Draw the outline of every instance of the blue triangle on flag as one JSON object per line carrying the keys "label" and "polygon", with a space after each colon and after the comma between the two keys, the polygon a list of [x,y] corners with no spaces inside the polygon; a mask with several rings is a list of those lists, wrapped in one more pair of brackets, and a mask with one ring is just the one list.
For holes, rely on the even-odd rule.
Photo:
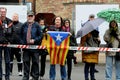
{"label": "blue triangle on flag", "polygon": [[70,32],[65,32],[53,31],[48,31],[47,33],[49,34],[58,46],[62,43],[62,41],[68,37],[69,33]]}

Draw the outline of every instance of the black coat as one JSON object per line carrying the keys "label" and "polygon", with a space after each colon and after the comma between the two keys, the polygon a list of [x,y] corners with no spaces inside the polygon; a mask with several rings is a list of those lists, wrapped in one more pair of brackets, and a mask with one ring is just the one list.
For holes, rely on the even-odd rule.
{"label": "black coat", "polygon": [[[70,37],[70,46],[78,46],[77,43],[76,39],[74,35],[73,35],[71,36]],[[68,53],[67,57],[73,57],[74,55],[75,52],[76,54],[76,50],[69,50]]]}
{"label": "black coat", "polygon": [[[6,17],[5,20],[2,21],[2,25],[0,27],[0,43],[6,43],[11,42],[13,30],[12,31],[12,26],[9,26],[11,23],[12,23],[12,19],[11,21],[10,19]],[[10,27],[6,28],[5,28],[5,24],[6,25]]]}
{"label": "black coat", "polygon": [[12,30],[13,30],[12,38],[12,42],[10,43],[17,44],[21,44],[22,42],[21,38],[20,37],[20,32],[22,24],[21,22],[17,22],[15,23],[13,22]]}

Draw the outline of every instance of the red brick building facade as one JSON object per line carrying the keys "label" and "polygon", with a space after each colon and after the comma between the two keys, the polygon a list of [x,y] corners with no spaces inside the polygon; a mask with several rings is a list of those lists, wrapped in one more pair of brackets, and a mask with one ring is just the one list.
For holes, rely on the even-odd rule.
{"label": "red brick building facade", "polygon": [[26,1],[30,1],[35,4],[33,4],[33,9],[36,9],[34,11],[37,13],[35,14],[40,13],[54,13],[56,15],[62,16],[63,18],[67,18],[71,19],[72,17],[72,11],[74,10],[75,4],[107,4],[116,3],[120,4],[120,0],[28,0]]}
{"label": "red brick building facade", "polygon": [[[24,1],[27,2],[31,2],[32,3],[32,7],[33,11],[37,14],[38,13],[54,13],[56,15],[62,16],[63,18],[67,18],[71,19],[72,17],[72,11],[73,11],[76,4],[110,4],[115,3],[120,4],[120,0],[18,0],[20,4],[21,3]],[[2,0],[4,1],[6,0]]]}

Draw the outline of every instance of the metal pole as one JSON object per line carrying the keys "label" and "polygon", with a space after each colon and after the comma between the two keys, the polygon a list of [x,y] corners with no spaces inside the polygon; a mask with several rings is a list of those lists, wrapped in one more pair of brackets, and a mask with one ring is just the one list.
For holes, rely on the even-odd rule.
{"label": "metal pole", "polygon": [[76,29],[75,25],[76,27],[75,22],[75,4],[72,10],[72,27],[71,27],[73,31],[74,33]]}

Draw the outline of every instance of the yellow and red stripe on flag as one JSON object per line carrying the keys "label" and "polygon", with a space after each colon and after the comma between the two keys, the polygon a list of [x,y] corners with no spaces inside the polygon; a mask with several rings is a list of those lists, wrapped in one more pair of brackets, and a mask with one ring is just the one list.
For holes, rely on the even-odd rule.
{"label": "yellow and red stripe on flag", "polygon": [[[57,64],[64,65],[65,64],[65,60],[68,52],[70,40],[69,32],[59,32],[53,31],[51,32],[52,31],[48,32],[47,36],[47,40],[43,42],[45,43],[45,45],[47,48],[48,52],[50,56],[50,63],[53,64]],[[66,34],[68,35],[65,35]]]}

